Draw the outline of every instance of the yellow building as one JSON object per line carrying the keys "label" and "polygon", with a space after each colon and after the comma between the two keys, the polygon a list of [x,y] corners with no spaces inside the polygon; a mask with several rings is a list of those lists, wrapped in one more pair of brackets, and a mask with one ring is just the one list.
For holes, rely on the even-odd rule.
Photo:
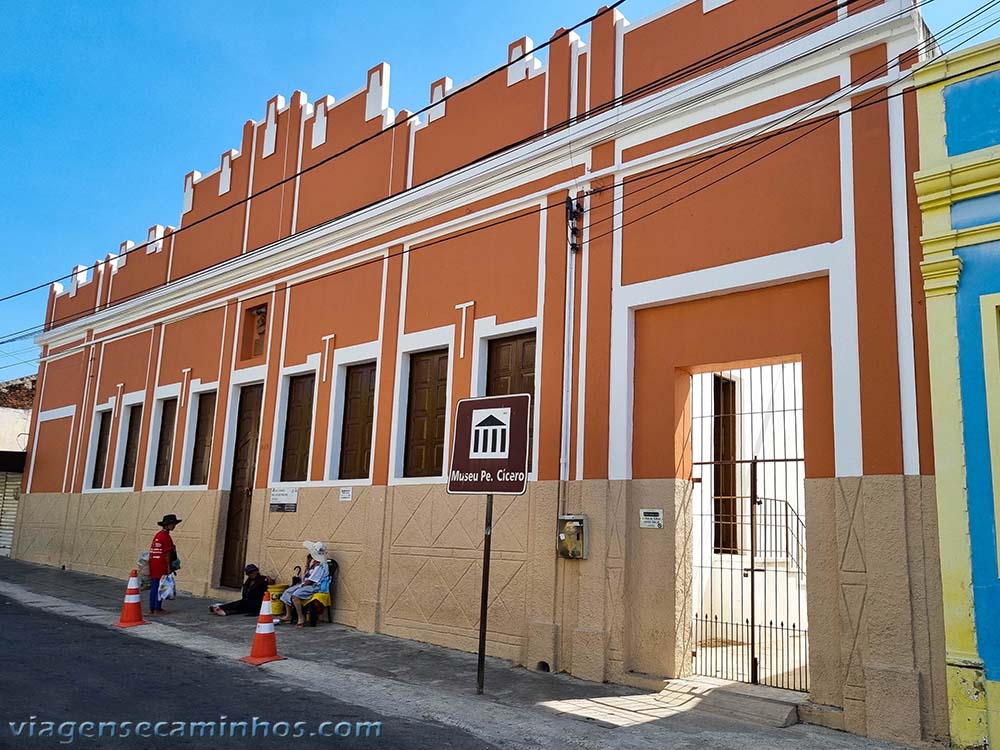
{"label": "yellow building", "polygon": [[921,171],[915,177],[923,218],[923,275],[927,301],[937,493],[946,632],[948,688],[952,742],[959,747],[1000,747],[1000,568],[998,564],[1000,493],[1000,266],[1000,39],[941,58],[917,73],[920,126]]}

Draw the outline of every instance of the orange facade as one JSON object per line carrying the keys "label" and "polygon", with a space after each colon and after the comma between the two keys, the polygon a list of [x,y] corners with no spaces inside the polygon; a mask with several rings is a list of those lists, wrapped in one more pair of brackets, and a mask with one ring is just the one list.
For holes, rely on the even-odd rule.
{"label": "orange facade", "polygon": [[[883,98],[901,72],[887,65],[915,47],[894,3],[869,2],[849,13],[804,2],[760,3],[697,0],[631,24],[612,10],[594,20],[588,41],[560,32],[536,55],[528,38],[511,43],[505,70],[455,89],[446,78],[430,85],[430,107],[415,117],[389,109],[389,65],[371,67],[360,90],[341,100],[273,97],[210,174],[184,177],[184,210],[178,228],[153,226],[146,241],[79,271],[69,289],[53,288],[49,305],[27,492],[95,490],[92,471],[101,410],[111,409],[105,486],[115,487],[128,405],[142,405],[135,489],[147,487],[163,426],[156,421],[164,400],[178,399],[168,487],[186,487],[202,394],[215,393],[207,488],[229,487],[239,394],[249,384],[263,384],[255,485],[279,485],[292,378],[314,374],[307,483],[337,483],[349,367],[373,361],[378,369],[370,403],[369,484],[409,482],[403,471],[411,358],[422,351],[448,350],[447,414],[459,398],[484,392],[491,339],[535,332],[536,479],[685,477],[684,377],[715,365],[792,359],[804,363],[807,470],[810,477],[931,473],[922,292],[917,282],[918,224],[912,193],[900,193],[892,170],[915,166],[915,110],[908,100],[900,120]],[[584,207],[579,252],[567,248],[567,197]],[[896,327],[900,290],[913,311],[906,337]],[[900,415],[917,413],[915,427]]]}
{"label": "orange facade", "polygon": [[[705,652],[746,645],[704,632],[708,602],[757,601],[753,580],[774,580],[753,623],[789,622],[798,666],[772,659],[782,674],[809,677],[810,703],[798,704],[802,719],[907,744],[939,738],[945,711],[936,519],[920,213],[913,185],[919,134],[910,66],[927,53],[910,1],[678,0],[650,18],[632,22],[605,8],[580,34],[557,31],[542,50],[525,37],[511,42],[497,72],[473,83],[431,82],[426,108],[390,109],[388,64],[369,67],[358,90],[341,98],[272,97],[207,174],[187,173],[178,226],[153,225],[145,240],[75,270],[69,287],[53,286],[48,302],[16,557],[118,575],[164,511],[184,516],[185,584],[199,594],[238,584],[246,560],[283,576],[300,557],[302,538],[325,538],[341,566],[334,617],[353,627],[468,649],[475,647],[482,498],[446,493],[456,403],[469,396],[532,392],[534,408],[528,493],[498,499],[493,552],[499,586],[490,608],[489,652],[531,667],[638,685],[710,670]],[[589,557],[557,558],[555,521],[568,513],[589,518]],[[725,566],[731,591],[713,591],[709,565]],[[751,622],[732,610],[733,633]]]}

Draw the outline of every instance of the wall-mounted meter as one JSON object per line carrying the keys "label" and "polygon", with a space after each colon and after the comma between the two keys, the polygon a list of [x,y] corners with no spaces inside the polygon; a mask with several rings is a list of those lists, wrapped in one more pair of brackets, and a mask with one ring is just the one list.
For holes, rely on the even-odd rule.
{"label": "wall-mounted meter", "polygon": [[571,559],[587,559],[588,521],[586,515],[560,515],[557,521],[557,551],[560,557]]}

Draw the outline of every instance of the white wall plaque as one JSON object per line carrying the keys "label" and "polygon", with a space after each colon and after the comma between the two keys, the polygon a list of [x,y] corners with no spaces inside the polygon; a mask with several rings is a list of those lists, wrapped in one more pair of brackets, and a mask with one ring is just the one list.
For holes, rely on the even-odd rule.
{"label": "white wall plaque", "polygon": [[278,488],[272,488],[269,505],[270,512],[297,512],[298,491],[298,487],[280,487]]}
{"label": "white wall plaque", "polygon": [[640,509],[640,528],[644,528],[663,529],[663,509]]}

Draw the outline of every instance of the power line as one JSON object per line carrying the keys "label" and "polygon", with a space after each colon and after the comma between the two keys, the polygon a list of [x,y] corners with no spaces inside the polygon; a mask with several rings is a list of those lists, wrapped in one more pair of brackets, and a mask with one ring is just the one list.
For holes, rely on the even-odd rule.
{"label": "power line", "polygon": [[[794,119],[796,124],[782,129],[777,135],[786,134],[813,124],[802,121],[837,101],[850,96],[857,90],[888,72],[894,66],[891,59],[884,64],[862,75],[856,80],[818,101],[809,103],[774,122],[769,123],[752,135],[737,133],[725,143],[739,142],[733,150],[713,145],[704,156],[691,157],[658,169],[649,170],[636,177],[643,180],[661,174],[666,174],[662,178],[643,185],[632,191],[631,196],[640,193],[675,176],[688,171],[701,162],[711,160],[731,150],[740,152],[718,164],[712,164],[706,169],[683,181],[632,205],[632,209],[685,185],[715,169],[737,159],[772,136],[757,138],[762,133],[772,131],[784,122]],[[1000,0],[991,0],[979,8],[943,30],[941,35],[946,36],[961,27],[1000,4]],[[775,149],[772,153],[787,147],[831,121],[827,114],[817,126],[802,136]],[[611,220],[625,213],[624,209],[589,224],[590,227]],[[731,173],[735,174],[758,162],[754,161]],[[930,39],[925,42],[929,45],[937,45],[937,39]],[[695,194],[717,183],[717,181],[698,189]],[[607,235],[607,231],[595,237],[589,237],[591,241]],[[957,43],[953,49],[967,42],[967,38]],[[909,52],[920,53],[919,46]],[[978,29],[974,35],[982,33],[984,29]],[[984,28],[989,28],[997,23],[993,22]]]}
{"label": "power line", "polygon": [[33,345],[26,348],[10,351],[0,351],[0,356],[5,356],[9,357],[30,352],[37,351],[39,346]]}
{"label": "power line", "polygon": [[[716,63],[738,54],[749,48],[745,43],[738,45],[732,45],[728,50],[734,47],[740,47],[735,52],[731,51],[720,58],[720,53],[715,53],[706,58],[630,91],[613,100],[567,120],[564,124],[570,124],[574,121],[578,121],[587,115],[607,109],[626,100],[635,98],[640,92],[662,87],[666,83],[689,75],[694,71],[704,69],[706,65]],[[683,110],[695,106],[701,101],[710,98],[714,98],[735,86],[739,86],[780,68],[791,64],[811,54],[834,45],[854,34],[859,33],[899,16],[909,14],[914,9],[910,8],[889,18],[882,18],[878,19],[867,26],[843,36],[817,48],[812,49],[796,57],[790,59],[748,78],[736,80],[726,86],[707,92],[691,101],[683,103],[679,109]],[[803,19],[810,12],[806,12],[795,17],[791,20],[800,19],[794,23],[788,21],[760,32],[757,36],[763,36],[763,42],[773,39],[776,35],[780,36],[808,25],[818,19],[821,14],[814,14]],[[66,316],[8,335],[0,344],[6,343],[46,329],[54,324],[84,317],[87,313]],[[226,265],[239,262],[243,256],[236,256],[213,266],[200,270],[195,274],[206,274]],[[142,290],[117,301],[103,308],[105,310],[110,309],[118,305],[146,294],[152,290]],[[843,0],[839,5],[832,8],[834,12],[853,3],[864,1],[869,4],[878,0]],[[512,146],[508,145],[471,163],[475,164],[485,159],[493,158],[499,154],[506,152]],[[559,129],[562,125],[557,125],[521,140],[527,142],[548,132]],[[623,134],[642,126],[637,125],[628,127],[613,134],[616,138]],[[821,13],[831,13],[831,8],[824,3],[816,9],[826,8]],[[405,215],[396,219],[401,225],[405,224],[407,218]],[[339,220],[344,217],[337,217],[322,224],[326,224]],[[530,168],[525,168],[522,172],[528,169],[537,169],[539,165],[534,163]],[[478,227],[470,231],[479,231],[489,227]],[[437,242],[419,244],[421,248]],[[933,0],[921,0],[921,4],[927,4]],[[352,214],[365,209],[364,207],[348,213]],[[783,26],[789,27],[778,32],[774,32]],[[510,179],[512,175],[503,175],[503,179]],[[645,109],[652,109],[658,105],[654,104]],[[355,268],[365,264],[356,264],[350,268]],[[673,112],[668,112],[661,115],[662,118]],[[770,48],[767,52],[773,52],[775,48]],[[450,235],[446,239],[450,239],[457,235]],[[501,222],[493,222],[492,227]],[[754,44],[761,44],[760,40]],[[725,70],[717,74],[722,75]],[[383,231],[390,231],[389,227]],[[744,59],[743,64],[748,63]],[[517,176],[516,172],[513,176]]]}
{"label": "power line", "polygon": [[[466,231],[429,241],[395,253],[388,253],[345,268],[333,270],[289,285],[289,288],[302,285],[374,263],[380,263],[389,258],[400,257],[415,250],[424,249],[430,246],[466,235],[478,230],[474,228]],[[930,85],[938,85],[942,82],[962,77],[979,70],[994,67],[996,63],[988,63],[971,70],[945,77],[931,84],[914,87],[906,91],[887,95],[870,101],[866,100],[863,104],[853,106],[832,114],[823,122],[834,121],[843,116],[902,96]],[[527,215],[539,212],[537,208],[513,214],[490,225],[492,226],[520,219]],[[236,300],[229,300],[219,304],[216,309],[221,309],[228,306],[237,304]],[[176,322],[206,312],[203,310],[198,311],[170,322]],[[763,137],[760,142],[779,135],[783,135],[788,131],[783,132]],[[599,238],[611,233],[607,232],[595,237],[588,238],[588,244]],[[72,347],[73,350],[79,350],[94,342],[90,342]],[[553,205],[552,208],[564,209],[564,204],[560,202]],[[700,189],[678,199],[675,203],[697,193]],[[646,214],[626,224],[631,224],[651,214]],[[732,172],[723,176],[719,181],[736,173]],[[770,152],[759,158],[764,158],[774,152]],[[656,213],[663,208],[654,210],[650,213]],[[789,144],[783,144],[778,150]],[[9,366],[0,366],[1,370]],[[66,353],[60,351],[60,355]]]}
{"label": "power line", "polygon": [[[814,130],[847,114],[909,93],[923,87],[913,87],[906,91],[882,97],[876,100],[873,96],[879,92],[874,92],[870,97],[861,103],[827,116],[816,126],[808,132],[788,143],[783,144],[777,148],[758,158],[752,162],[719,178],[711,183],[681,197],[672,203],[636,218],[626,223],[623,227],[641,220],[686,198],[692,196],[732,175],[749,167],[770,155],[804,137]],[[391,253],[341,269],[337,269],[302,281],[295,284],[290,284],[289,287],[300,285],[341,273],[376,262],[383,262],[385,258],[397,257],[416,249],[421,249],[479,231],[486,227],[474,227],[462,232],[452,234],[420,244],[398,253]],[[1000,3],[1000,0],[991,0],[952,26],[959,27],[968,24],[971,19],[983,14]],[[515,213],[499,221],[491,223],[488,227],[493,227],[506,222],[520,219],[527,215],[538,212],[543,209],[532,209]],[[847,87],[842,87],[841,91],[852,86],[856,89],[866,81],[872,80],[872,76],[878,77],[877,72],[887,66],[881,66],[860,77],[860,82]],[[797,128],[784,129],[778,133],[772,133],[771,135],[762,137],[752,144],[751,147],[758,145],[766,140],[779,135],[783,135]],[[1000,23],[1000,19],[990,23],[983,28],[977,30],[973,36],[981,34],[985,30]],[[715,151],[707,156],[707,158],[714,158],[725,151]],[[590,237],[588,241],[591,242],[612,232],[606,232],[595,237]],[[740,143],[736,148],[747,150],[746,143]],[[228,302],[218,306],[221,308],[233,302]],[[992,66],[987,64],[979,67],[984,68]],[[960,42],[958,46],[966,42],[968,38]],[[942,80],[949,80],[957,76],[952,76]],[[814,102],[805,108],[816,106]],[[661,195],[671,190],[667,190],[657,195]],[[917,48],[907,51],[913,53]],[[928,43],[934,43],[934,40],[928,40]],[[552,207],[561,207],[562,203]],[[810,125],[810,122],[803,125]],[[969,71],[964,74],[975,71]]]}
{"label": "power line", "polygon": [[[447,101],[454,96],[473,87],[497,74],[505,71],[512,65],[525,59],[537,51],[544,49],[581,27],[614,10],[627,0],[617,0],[609,6],[604,8],[568,29],[564,30],[536,48],[526,51],[516,58],[484,74],[466,86],[448,93],[441,99],[411,114],[407,118],[364,138],[341,150],[266,187],[185,226],[178,227],[172,234],[173,235],[207,221],[263,195],[309,172],[374,140]],[[49,287],[53,283],[72,279],[74,274],[70,273],[50,281],[16,293],[0,297],[1,302]],[[151,243],[147,241],[137,245],[119,254],[121,258],[146,247]],[[255,154],[250,154],[251,158],[255,158]]]}
{"label": "power line", "polygon": [[[409,249],[400,253],[391,253],[386,256],[382,256],[345,268],[325,273],[303,281],[293,285],[295,286],[306,283],[333,275],[337,273],[341,273],[356,268],[375,262],[382,262],[384,257],[393,257],[404,254],[405,252],[409,252]],[[456,233],[412,247],[410,250],[416,249],[420,249],[459,237],[481,230],[488,227],[473,227],[462,232]],[[497,222],[494,222],[487,226],[491,227],[513,220],[519,219],[528,214],[538,212],[544,209],[534,209],[515,213],[511,216]],[[862,107],[853,107],[843,111],[837,116],[842,116],[842,115],[860,108]],[[707,156],[706,158],[713,158],[719,155],[718,151]],[[987,2],[987,6],[996,5],[1000,0],[993,0],[992,4]],[[863,80],[876,71],[873,71],[862,78]],[[745,148],[745,144],[741,143],[737,148]],[[605,235],[598,235],[600,236],[590,238],[591,240],[598,239],[599,237]],[[781,135],[788,131],[786,130],[774,135]],[[767,139],[765,137],[759,140],[760,142]],[[683,196],[677,200],[681,200],[687,196]],[[636,219],[638,220],[645,217],[645,215]],[[219,305],[220,308],[225,305]],[[930,0],[926,0],[926,2],[930,2]],[[7,343],[6,341],[0,343]],[[891,96],[886,98],[892,98]],[[878,102],[872,102],[873,104]],[[774,137],[773,135],[768,137]],[[784,145],[790,145],[789,143]],[[734,172],[729,174],[734,174]]]}
{"label": "power line", "polygon": [[[674,72],[639,87],[610,101],[504,146],[432,179],[405,189],[395,194],[329,219],[306,231],[310,231],[405,195],[435,179],[451,175],[503,154],[510,150],[578,122],[584,117],[592,117],[627,101],[713,66],[746,50],[746,45],[756,38],[749,49],[800,29],[840,10],[860,3],[862,8],[876,4],[882,0],[840,0],[834,7],[825,2],[767,29]],[[574,31],[622,5],[626,0],[619,0],[610,6],[558,34],[540,46],[485,74],[467,85],[448,94],[440,100],[421,109],[402,120],[272,184],[233,203],[173,231],[170,237],[219,216],[291,181],[389,132],[499,73],[537,51],[544,49]],[[51,284],[74,278],[73,273],[0,297],[1,302],[48,288]],[[166,282],[172,283],[217,267],[260,249],[256,248],[243,254]],[[143,249],[151,244],[148,240],[118,254],[120,258]],[[99,262],[87,268],[95,268]],[[151,241],[160,242],[167,238]]]}
{"label": "power line", "polygon": [[12,358],[14,361],[11,363],[0,366],[0,369],[6,369],[22,365],[29,365],[36,364],[40,361],[39,358],[35,358],[27,360],[19,360]]}
{"label": "power line", "polygon": [[[589,242],[605,237],[677,204],[681,201],[700,193],[719,183],[723,180],[753,166],[768,157],[810,135],[826,125],[837,121],[844,114],[861,110],[906,95],[909,91],[903,91],[876,99],[877,89],[860,103],[840,112],[820,117],[818,123],[802,122],[789,128],[784,128],[780,132],[751,141],[747,146],[744,140],[738,147],[741,151],[720,164],[714,165],[677,185],[647,198],[630,207],[632,209],[663,195],[706,174],[711,170],[736,159],[767,140],[800,129],[808,128],[804,133],[787,142],[780,145],[748,163],[666,204],[623,223],[619,228],[609,230],[588,238]],[[992,0],[953,25],[955,31],[975,18],[1000,5],[1000,0]],[[987,24],[953,46],[949,53],[990,28],[1000,24],[1000,18]],[[605,221],[626,213],[625,208],[609,217],[598,222]],[[854,88],[859,88],[870,74],[866,74]],[[713,158],[723,152],[713,151],[708,158]],[[910,91],[919,90],[926,86],[913,86]],[[995,65],[995,63],[983,65],[980,69],[984,69]],[[941,80],[949,80],[959,76],[950,76]],[[927,43],[937,43],[934,39]],[[656,182],[660,182],[669,178],[664,178]]]}
{"label": "power line", "polygon": [[[961,73],[948,76],[932,83],[921,86],[915,87],[910,90],[884,96],[877,99],[867,100],[861,104],[853,106],[832,115],[821,124],[828,124],[828,122],[836,121],[840,117],[852,112],[858,111],[899,97],[928,86],[935,85],[958,78],[995,66],[995,63],[988,63],[983,65]],[[361,265],[366,265],[372,262],[383,262],[386,258],[397,257],[405,254],[417,249],[422,249],[430,245],[454,238],[451,236],[445,238],[441,238],[409,249],[379,257],[371,261],[365,261],[360,264],[346,268],[332,271],[288,286],[298,286],[313,281],[350,270]],[[638,217],[622,225],[623,227],[641,220],[655,213],[679,202],[711,186],[709,185],[682,196],[670,204]],[[790,144],[784,144],[776,149],[756,159],[754,163],[763,159]],[[235,300],[229,300],[219,305],[218,309],[237,304]],[[523,217],[526,213],[521,213],[503,220],[507,221]],[[735,173],[731,172],[717,179],[712,185],[723,180]],[[607,232],[600,235],[588,239],[588,244],[594,240],[607,235],[612,232]],[[80,350],[90,344],[84,344],[72,347],[73,350]],[[0,370],[15,366],[17,366],[17,363],[13,364],[0,366]],[[988,29],[1000,23],[1000,19],[989,24]],[[181,320],[205,311],[199,311],[199,313],[193,313],[177,320]],[[560,203],[553,207],[562,208],[564,204]],[[32,364],[31,360],[21,364]],[[753,164],[742,167],[747,168]]]}

